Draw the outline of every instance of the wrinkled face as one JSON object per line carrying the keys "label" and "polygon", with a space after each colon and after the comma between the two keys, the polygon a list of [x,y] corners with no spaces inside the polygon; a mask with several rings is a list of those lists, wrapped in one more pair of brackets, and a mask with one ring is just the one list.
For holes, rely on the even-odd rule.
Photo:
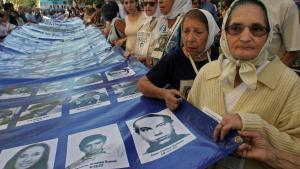
{"label": "wrinkled face", "polygon": [[191,18],[190,17],[186,17],[183,23],[183,32],[182,30],[183,43],[186,50],[191,56],[197,56],[202,53],[205,48],[207,39],[208,37],[208,32],[205,23],[201,22],[200,20]]}
{"label": "wrinkled face", "polygon": [[263,27],[267,27],[267,19],[263,10],[259,6],[251,4],[245,4],[247,5],[242,5],[236,8],[232,13],[230,21],[227,25],[229,26],[233,25],[237,25],[231,30],[235,31],[241,29],[238,27],[244,27],[240,34],[234,35],[230,35],[228,30],[226,31],[227,41],[230,53],[235,59],[244,60],[250,60],[256,58],[259,54],[267,39],[268,33],[262,36],[256,36],[252,33],[255,31],[261,31],[260,29]]}
{"label": "wrinkled face", "polygon": [[124,7],[127,13],[129,14],[133,14],[137,12],[137,4],[135,0],[124,0]]}
{"label": "wrinkled face", "polygon": [[92,141],[87,143],[84,147],[83,149],[86,154],[94,154],[102,151],[103,150],[103,146],[105,142],[101,139],[96,139]]}
{"label": "wrinkled face", "polygon": [[17,169],[26,169],[31,167],[35,165],[42,157],[45,150],[43,147],[39,146],[37,146],[29,148],[19,155],[18,159],[16,160],[15,167]]}
{"label": "wrinkled face", "polygon": [[158,5],[157,0],[144,0],[143,3],[144,10],[147,16],[153,16],[155,14],[157,6]]}
{"label": "wrinkled face", "polygon": [[175,0],[159,0],[159,6],[161,14],[166,15],[171,11],[174,1]]}
{"label": "wrinkled face", "polygon": [[143,119],[138,120],[136,124],[138,126],[140,134],[143,140],[147,141],[149,143],[164,144],[168,142],[172,139],[172,136],[175,132],[173,127],[171,123],[170,122],[166,122],[163,117],[147,117]]}

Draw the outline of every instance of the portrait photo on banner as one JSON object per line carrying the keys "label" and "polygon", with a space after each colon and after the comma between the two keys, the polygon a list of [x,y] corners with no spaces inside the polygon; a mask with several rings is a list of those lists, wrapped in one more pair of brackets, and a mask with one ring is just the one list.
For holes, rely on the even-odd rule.
{"label": "portrait photo on banner", "polygon": [[31,95],[32,93],[32,89],[29,87],[13,87],[9,88],[5,88],[0,90],[0,100],[5,99],[19,98],[23,97],[27,97]]}
{"label": "portrait photo on banner", "polygon": [[73,84],[73,80],[69,79],[65,79],[67,80],[63,80],[52,82],[42,83],[39,87],[39,89],[37,93],[37,95],[51,94],[53,93],[60,92],[64,91],[69,90],[71,89]]}
{"label": "portrait photo on banner", "polygon": [[73,134],[68,136],[67,154],[65,167],[68,169],[103,169],[124,168],[129,167],[129,164],[124,144],[117,124],[112,124],[106,126],[82,132]]}
{"label": "portrait photo on banner", "polygon": [[14,114],[17,114],[21,107],[11,107],[13,108],[0,109],[0,130],[2,130],[6,129],[9,123],[10,123],[12,118]]}
{"label": "portrait photo on banner", "polygon": [[136,149],[140,160],[142,164],[156,160],[176,151],[192,141],[196,138],[180,121],[168,108],[159,112],[155,113],[148,114],[135,119],[130,120],[126,122],[127,126],[129,129],[133,138]]}
{"label": "portrait photo on banner", "polygon": [[135,73],[130,67],[125,67],[120,69],[114,70],[113,70],[105,72],[105,73],[107,77],[108,81],[110,81],[123,78],[126,77],[132,76],[136,74]]}
{"label": "portrait photo on banner", "polygon": [[71,97],[71,100],[69,104],[70,111],[70,115],[71,114],[82,112],[88,110],[93,109],[104,106],[109,105],[110,103],[109,97],[106,89],[104,88],[100,89],[99,89],[76,94]]}
{"label": "portrait photo on banner", "polygon": [[3,169],[36,169],[52,169],[54,168],[54,164],[57,148],[57,140],[59,139],[51,139],[53,140],[49,140],[45,141],[22,146],[3,150],[0,154],[0,168]]}
{"label": "portrait photo on banner", "polygon": [[75,83],[74,88],[79,88],[92,85],[103,83],[103,79],[102,78],[101,73],[97,73],[93,74],[77,77],[74,79]]}
{"label": "portrait photo on banner", "polygon": [[142,93],[138,91],[137,85],[137,81],[132,81],[128,82],[123,82],[112,86],[113,90],[115,95],[117,95],[117,100],[118,102],[122,102],[128,100],[129,100],[142,96]]}
{"label": "portrait photo on banner", "polygon": [[20,126],[38,122],[47,120],[55,118],[61,117],[62,113],[62,104],[60,100],[51,100],[53,101],[49,101],[28,105],[28,106],[25,111],[21,112],[21,113],[17,120],[17,126]]}

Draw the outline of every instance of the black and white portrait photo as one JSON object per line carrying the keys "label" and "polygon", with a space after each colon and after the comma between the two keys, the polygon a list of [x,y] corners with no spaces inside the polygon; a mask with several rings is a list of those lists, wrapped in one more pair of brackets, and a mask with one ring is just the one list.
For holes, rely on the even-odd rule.
{"label": "black and white portrait photo", "polygon": [[41,142],[23,146],[7,149],[3,150],[0,155],[0,168],[3,169],[54,169],[54,164],[57,146],[57,139],[52,139],[54,140],[49,140]]}
{"label": "black and white portrait photo", "polygon": [[27,97],[31,95],[32,93],[32,89],[29,87],[15,87],[11,88],[8,88],[0,90],[0,100],[3,99],[10,99],[14,98]]}
{"label": "black and white portrait photo", "polygon": [[142,96],[142,93],[139,92],[137,88],[137,81],[133,81],[129,82],[123,82],[112,86],[114,92],[117,96],[118,103],[119,102],[120,102],[136,98]]}
{"label": "black and white portrait photo", "polygon": [[38,103],[30,105],[29,105],[25,111],[21,113],[20,117],[18,117],[17,122],[17,126],[20,126],[28,124],[34,123],[51,119],[61,117],[62,108],[61,101],[57,100],[53,100],[55,101],[50,101]]}
{"label": "black and white portrait photo", "polygon": [[89,91],[82,93],[77,94],[72,96],[71,100],[69,104],[70,108],[70,114],[76,113],[92,109],[104,106],[110,104],[110,102],[108,94],[105,88],[103,88],[101,89]]}
{"label": "black and white portrait photo", "polygon": [[54,93],[64,91],[71,89],[73,84],[72,85],[73,81],[69,79],[65,80],[57,81],[54,82],[42,83],[42,85],[40,85],[37,95],[40,95]]}
{"label": "black and white portrait photo", "polygon": [[132,135],[136,149],[137,149],[138,155],[142,164],[158,159],[167,155],[179,149],[190,142],[196,138],[177,118],[168,108],[162,111],[157,113],[152,113],[126,122],[129,129]]}
{"label": "black and white portrait photo", "polygon": [[66,169],[109,169],[122,168],[129,167],[129,164],[124,144],[120,133],[117,125],[115,124],[106,126],[86,131],[70,135],[68,138],[67,154],[66,165]]}
{"label": "black and white portrait photo", "polygon": [[92,85],[96,84],[103,83],[103,81],[102,77],[100,73],[94,73],[96,74],[85,75],[87,76],[76,77],[74,81],[75,81],[75,83],[74,88],[78,88]]}
{"label": "black and white portrait photo", "polygon": [[0,109],[0,130],[6,129],[8,125],[8,124],[11,120],[11,119],[15,113],[16,114],[20,109],[20,107],[13,107],[15,108]]}
{"label": "black and white portrait photo", "polygon": [[130,67],[125,67],[120,69],[114,70],[113,70],[105,72],[105,73],[107,77],[108,81],[110,81],[123,78],[126,77],[132,76],[136,74],[135,73]]}

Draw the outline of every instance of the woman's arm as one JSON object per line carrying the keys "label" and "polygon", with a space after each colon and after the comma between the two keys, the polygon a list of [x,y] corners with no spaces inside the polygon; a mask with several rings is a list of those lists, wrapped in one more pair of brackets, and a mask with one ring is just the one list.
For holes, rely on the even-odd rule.
{"label": "woman's arm", "polygon": [[145,96],[153,98],[164,99],[166,103],[166,105],[169,109],[174,110],[180,105],[182,95],[181,94],[178,90],[172,89],[170,89],[160,88],[156,86],[145,76],[144,76],[139,80],[138,84],[138,88]]}
{"label": "woman's arm", "polygon": [[300,168],[300,156],[296,156],[281,150],[279,150],[271,146],[271,144],[265,139],[261,133],[257,132],[249,132],[245,131],[243,132],[239,132],[239,133],[242,137],[246,138],[247,142],[243,144],[238,148],[237,153],[241,156],[245,158],[249,158],[261,161],[276,169],[293,169]]}

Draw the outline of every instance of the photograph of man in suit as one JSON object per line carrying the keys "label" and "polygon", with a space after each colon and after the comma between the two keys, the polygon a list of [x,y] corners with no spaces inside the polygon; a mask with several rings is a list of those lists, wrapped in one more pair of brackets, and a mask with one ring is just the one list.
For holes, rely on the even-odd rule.
{"label": "photograph of man in suit", "polygon": [[173,121],[171,117],[167,115],[155,114],[149,114],[147,115],[137,119],[133,124],[134,130],[144,141],[148,143],[149,146],[146,151],[145,154],[151,153],[157,151],[170,145],[180,140],[189,135],[190,134],[177,134],[173,125]]}

